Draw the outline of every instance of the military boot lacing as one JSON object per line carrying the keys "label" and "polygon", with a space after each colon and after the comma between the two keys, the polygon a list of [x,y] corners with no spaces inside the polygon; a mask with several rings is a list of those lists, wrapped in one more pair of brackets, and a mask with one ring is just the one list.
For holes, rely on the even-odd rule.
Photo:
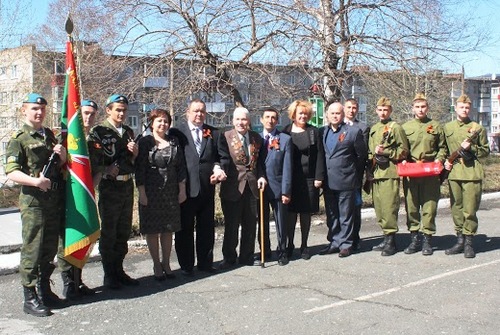
{"label": "military boot lacing", "polygon": [[381,253],[382,256],[390,256],[394,255],[397,251],[396,243],[395,238],[395,233],[390,233],[392,234],[387,234],[385,237],[385,244]]}
{"label": "military boot lacing", "polygon": [[457,240],[455,245],[450,248],[445,250],[445,254],[448,255],[453,255],[458,254],[464,252],[464,237],[462,233],[461,232],[457,232]]}
{"label": "military boot lacing", "polygon": [[434,254],[433,253],[433,249],[431,244],[432,236],[433,235],[428,234],[424,234],[422,248],[422,254],[425,256]]}
{"label": "military boot lacing", "polygon": [[412,254],[417,252],[421,250],[422,244],[421,246],[420,236],[418,231],[411,231],[411,241],[407,248],[404,251],[405,254]]}
{"label": "military boot lacing", "polygon": [[473,235],[465,235],[464,250],[464,257],[467,258],[474,258],[475,256],[475,252],[473,248]]}

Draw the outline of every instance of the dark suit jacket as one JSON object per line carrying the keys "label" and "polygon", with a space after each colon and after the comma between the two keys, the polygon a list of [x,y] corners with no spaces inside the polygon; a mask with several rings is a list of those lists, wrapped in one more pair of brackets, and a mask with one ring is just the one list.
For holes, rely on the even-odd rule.
{"label": "dark suit jacket", "polygon": [[[266,194],[269,199],[279,199],[283,195],[291,196],[292,190],[292,178],[293,156],[293,151],[291,143],[291,136],[276,130],[276,137],[279,141],[273,143],[271,142],[266,150],[265,161],[264,159],[266,176],[267,179]],[[278,144],[279,148],[275,147]]]}
{"label": "dark suit jacket", "polygon": [[176,135],[179,139],[184,151],[188,175],[186,189],[187,187],[187,196],[193,198],[199,195],[213,197],[215,188],[210,182],[210,177],[213,172],[213,168],[215,164],[220,164],[220,158],[218,150],[218,143],[220,135],[220,131],[216,128],[205,124],[202,125],[203,133],[201,147],[201,154],[198,155],[190,129],[187,122],[179,125],[177,129],[172,127],[169,131],[169,134]]}
{"label": "dark suit jacket", "polygon": [[265,177],[264,164],[263,162],[265,154],[262,136],[251,130],[248,131],[250,143],[250,158],[247,160],[243,150],[241,141],[236,130],[232,129],[221,135],[219,139],[219,151],[221,158],[221,164],[228,178],[221,183],[220,192],[221,199],[235,201],[239,199],[243,193],[247,183],[255,198],[259,198],[259,191],[257,185],[258,178]]}
{"label": "dark suit jacket", "polygon": [[320,129],[321,136],[325,153],[326,182],[326,186],[332,190],[338,190],[342,191],[358,189],[362,184],[358,176],[363,169],[367,156],[367,146],[360,128],[347,126],[346,124],[342,124],[339,137],[338,142],[331,153],[326,144],[326,140],[327,132],[330,126],[326,126]]}
{"label": "dark suit jacket", "polygon": [[[359,121],[360,120],[355,119],[353,123],[353,125],[348,125],[351,127],[356,127],[360,129],[361,129],[362,134],[366,144],[368,147],[368,143],[370,128],[367,124],[364,123]],[[361,181],[363,178],[364,170],[368,168],[368,165],[366,161],[364,167],[360,172],[359,177]]]}

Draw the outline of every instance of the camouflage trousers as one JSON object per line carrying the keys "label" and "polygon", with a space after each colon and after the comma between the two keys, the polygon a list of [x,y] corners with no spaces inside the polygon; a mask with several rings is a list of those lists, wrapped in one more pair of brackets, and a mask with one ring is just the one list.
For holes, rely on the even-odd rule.
{"label": "camouflage trousers", "polygon": [[22,224],[22,236],[23,244],[21,250],[21,258],[19,271],[21,277],[22,285],[26,287],[35,287],[41,273],[46,273],[52,270],[54,266],[53,261],[58,249],[58,241],[61,223],[61,215],[63,215],[61,204],[62,191],[58,190],[51,190],[45,193],[34,187],[23,186],[21,192],[19,199]]}
{"label": "camouflage trousers", "polygon": [[99,243],[99,249],[103,263],[111,263],[123,260],[128,251],[128,245],[127,243],[131,233],[134,196],[134,185],[132,180],[126,181],[116,181],[103,179],[99,185],[99,200],[98,205],[101,222],[101,235]]}

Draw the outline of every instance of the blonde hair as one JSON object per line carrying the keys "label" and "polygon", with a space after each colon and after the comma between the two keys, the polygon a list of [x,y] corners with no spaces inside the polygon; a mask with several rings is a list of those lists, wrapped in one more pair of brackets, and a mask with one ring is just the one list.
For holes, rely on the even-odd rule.
{"label": "blonde hair", "polygon": [[288,108],[288,115],[291,121],[295,120],[296,115],[296,111],[298,107],[302,107],[305,108],[305,112],[307,113],[309,121],[312,117],[313,112],[312,109],[312,105],[309,101],[303,100],[294,100],[296,101],[292,102]]}

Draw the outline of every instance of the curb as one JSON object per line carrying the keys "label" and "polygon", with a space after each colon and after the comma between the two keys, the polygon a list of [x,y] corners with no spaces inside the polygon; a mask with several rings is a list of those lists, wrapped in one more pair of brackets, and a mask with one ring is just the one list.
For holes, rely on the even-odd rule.
{"label": "curb", "polygon": [[0,215],[7,214],[15,213],[20,212],[19,208],[13,207],[9,207],[11,208],[0,208]]}
{"label": "curb", "polygon": [[[7,254],[0,255],[0,276],[16,273],[19,271],[20,257],[20,251]],[[88,262],[98,262],[102,259],[99,253],[99,246],[96,242],[89,257]],[[129,248],[142,248],[147,247],[146,241],[143,239],[139,240],[133,240],[128,242]],[[57,256],[54,260],[54,264],[58,265],[57,264]]]}

